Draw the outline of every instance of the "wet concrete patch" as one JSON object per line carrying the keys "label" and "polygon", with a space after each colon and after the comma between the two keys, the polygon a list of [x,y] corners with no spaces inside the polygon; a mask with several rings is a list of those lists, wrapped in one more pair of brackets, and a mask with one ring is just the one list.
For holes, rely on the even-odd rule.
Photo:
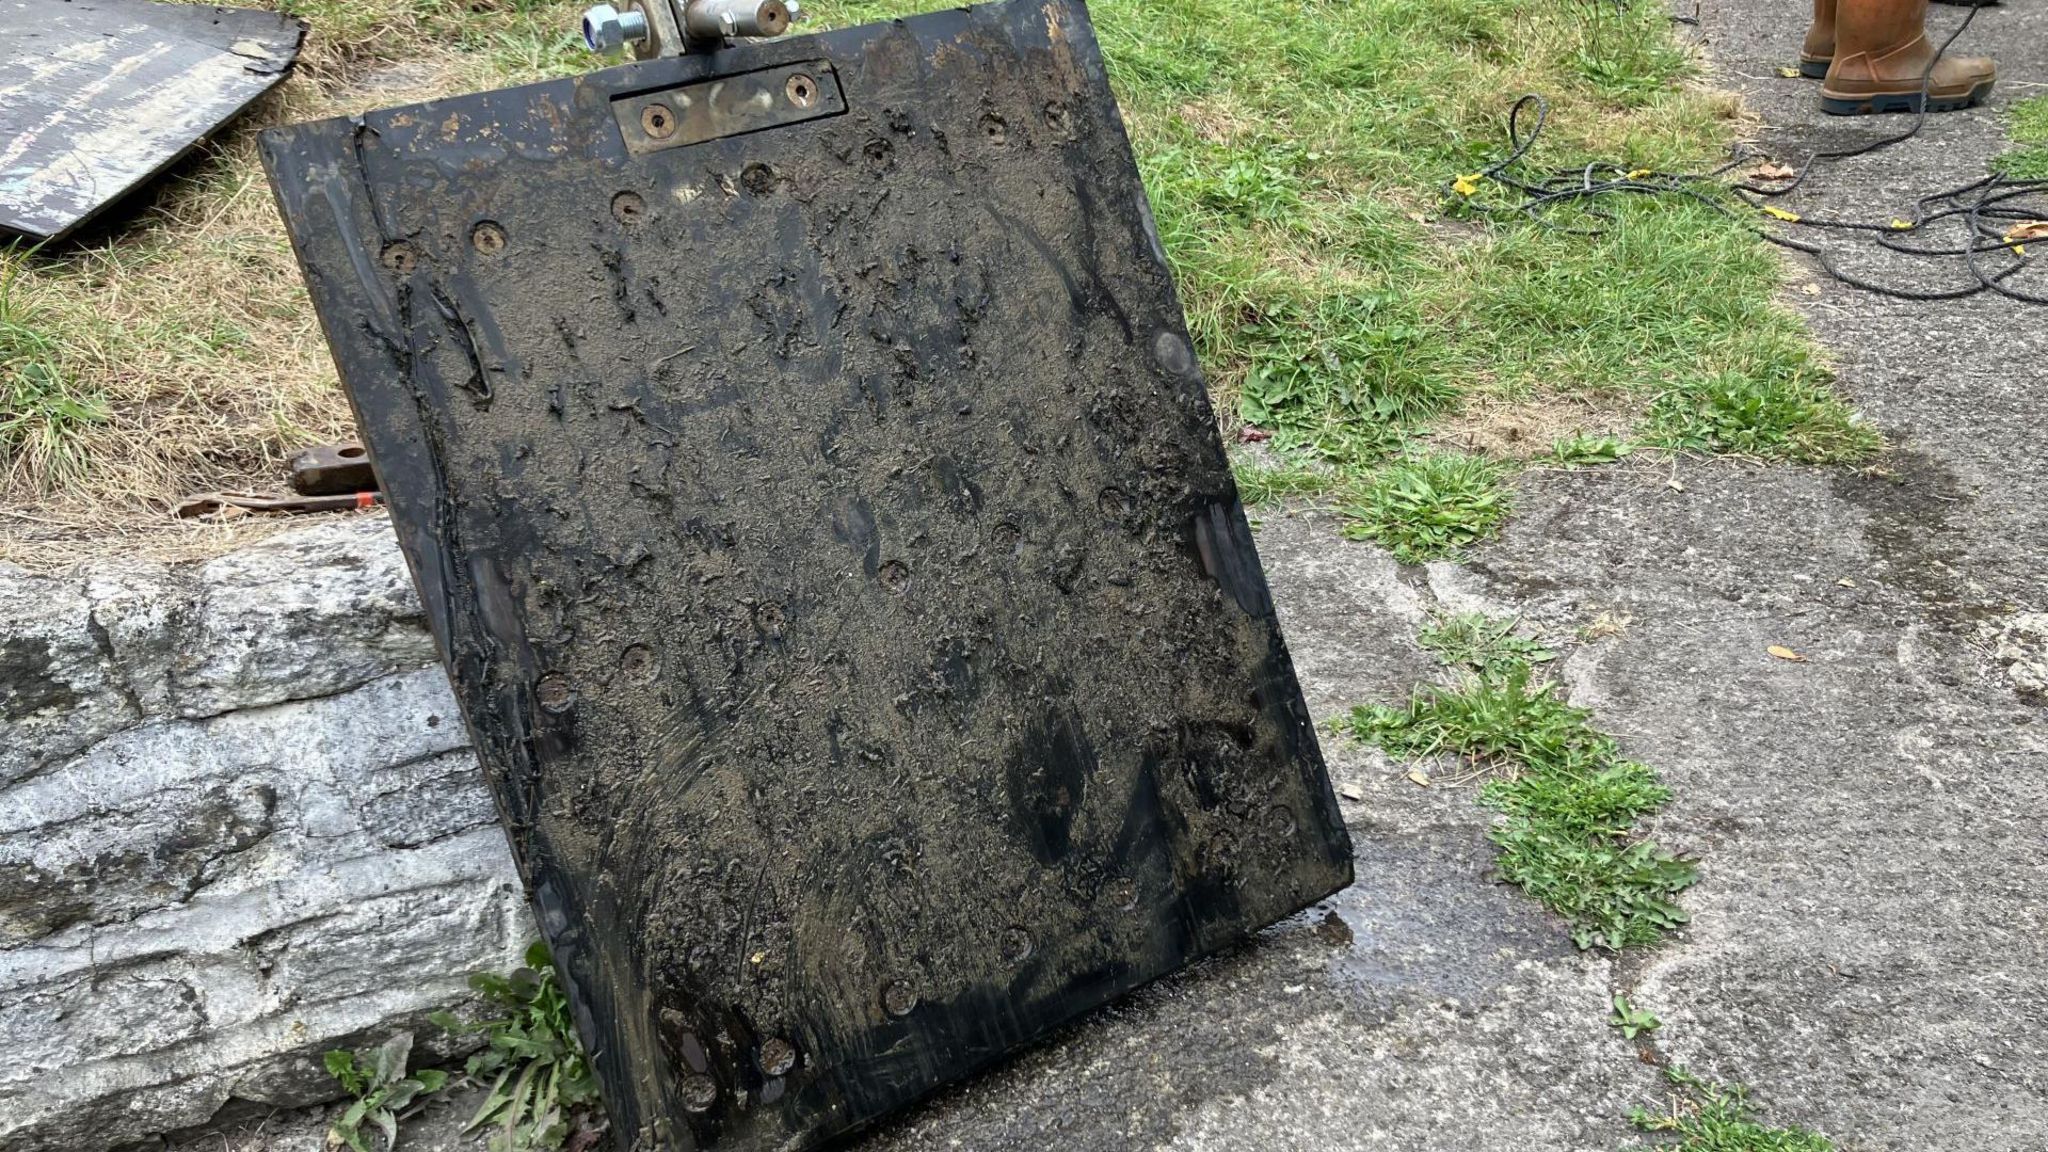
{"label": "wet concrete patch", "polygon": [[1997,615],[1999,609],[1972,588],[1966,539],[1958,525],[1973,516],[1977,499],[1937,457],[1911,449],[1893,449],[1869,467],[1840,472],[1831,480],[1834,493],[1847,504],[1864,512],[1861,532],[1873,558],[1875,574],[1913,595],[1929,618],[1945,626],[1961,626]]}

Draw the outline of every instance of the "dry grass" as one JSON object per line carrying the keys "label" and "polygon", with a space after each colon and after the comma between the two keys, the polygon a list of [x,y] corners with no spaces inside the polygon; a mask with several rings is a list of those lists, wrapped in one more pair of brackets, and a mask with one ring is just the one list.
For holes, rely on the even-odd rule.
{"label": "dry grass", "polygon": [[573,4],[464,5],[418,0],[285,0],[282,6],[313,21],[295,75],[153,190],[141,209],[119,214],[97,234],[47,252],[0,248],[0,390],[11,425],[0,423],[0,560],[44,568],[117,547],[168,556],[209,553],[287,523],[267,519],[203,525],[173,520],[167,510],[180,498],[204,489],[279,489],[291,454],[306,445],[350,438],[353,425],[255,150],[256,133],[273,124],[345,114],[528,79],[562,69]]}
{"label": "dry grass", "polygon": [[1511,401],[1480,395],[1472,396],[1456,411],[1437,421],[1428,434],[1432,444],[1504,461],[1525,462],[1555,455],[1557,445],[1575,440],[1627,440],[1639,420],[1640,403],[1631,397],[1576,394],[1550,394]]}
{"label": "dry grass", "polygon": [[33,300],[40,322],[66,334],[61,360],[68,375],[105,399],[106,416],[78,433],[83,460],[52,475],[49,461],[18,457],[6,475],[6,501],[43,500],[46,511],[62,507],[65,496],[93,505],[159,499],[186,487],[260,475],[279,466],[284,444],[340,436],[346,431],[325,350],[304,300],[304,290],[255,161],[250,139],[243,133],[200,175],[162,197],[146,222],[121,236],[51,260],[27,261],[16,287]]}

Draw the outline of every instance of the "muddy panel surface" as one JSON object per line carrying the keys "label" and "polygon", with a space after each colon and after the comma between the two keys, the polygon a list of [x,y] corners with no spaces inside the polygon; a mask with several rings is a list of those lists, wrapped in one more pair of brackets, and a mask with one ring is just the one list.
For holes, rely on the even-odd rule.
{"label": "muddy panel surface", "polygon": [[[624,1148],[802,1148],[865,1124],[1130,989],[1239,939],[1349,882],[1347,842],[1083,6],[1059,1],[969,8],[272,132],[265,159],[542,923],[566,976]],[[722,77],[754,77],[731,113],[678,103]],[[653,149],[636,132],[724,133]]]}

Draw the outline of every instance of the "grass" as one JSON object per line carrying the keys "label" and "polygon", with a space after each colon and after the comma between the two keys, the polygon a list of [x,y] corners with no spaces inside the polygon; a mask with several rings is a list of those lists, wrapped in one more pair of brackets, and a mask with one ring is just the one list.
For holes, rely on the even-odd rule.
{"label": "grass", "polygon": [[1757,1119],[1745,1088],[1713,1085],[1677,1067],[1666,1067],[1665,1076],[1676,1088],[1665,1110],[1657,1112],[1637,1108],[1630,1119],[1640,1131],[1675,1137],[1651,1146],[1678,1152],[1837,1152],[1837,1145],[1825,1136],[1803,1129],[1772,1127]]}
{"label": "grass", "polygon": [[1706,380],[1690,381],[1659,394],[1651,404],[1649,419],[1650,440],[1663,446],[1687,451],[1736,453],[1818,463],[1847,462],[1863,458],[1882,447],[1882,438],[1872,427],[1848,414],[1825,388],[1809,377],[1764,378],[1732,372]]}
{"label": "grass", "polygon": [[335,114],[575,70],[585,62],[572,47],[577,5],[523,0],[285,0],[279,5],[313,23],[296,73],[233,129],[173,172],[133,214],[83,241],[46,250],[0,246],[0,514],[0,560],[48,564],[112,546],[131,546],[137,533],[154,530],[167,549],[216,547],[226,533],[169,523],[163,508],[182,495],[211,488],[276,487],[290,455],[304,444],[348,438],[352,424],[254,149],[254,131],[268,124]]}
{"label": "grass", "polygon": [[1400,706],[1374,705],[1355,708],[1348,723],[1352,735],[1400,757],[1456,756],[1490,777],[1480,790],[1481,801],[1500,814],[1490,833],[1499,849],[1498,874],[1568,921],[1577,946],[1614,951],[1653,944],[1687,918],[1674,898],[1697,879],[1696,867],[1637,834],[1634,826],[1668,800],[1668,792],[1648,766],[1623,756],[1614,738],[1594,727],[1589,713],[1566,702],[1556,685],[1540,677],[1537,666],[1551,658],[1549,650],[1515,633],[1511,623],[1477,615],[1440,618],[1424,631],[1421,641],[1455,672],[1451,683],[1426,685]]}
{"label": "grass", "polygon": [[1240,459],[1235,466],[1236,480],[1241,499],[1249,506],[1293,496],[1315,495],[1329,491],[1341,478],[1334,471],[1310,469],[1280,465],[1266,465],[1247,459]]}
{"label": "grass", "polygon": [[[1331,494],[1351,537],[1380,541],[1406,562],[1453,556],[1495,532],[1510,508],[1509,480],[1525,461],[1581,467],[1622,459],[1637,445],[1820,462],[1854,458],[1878,443],[1834,393],[1801,320],[1776,300],[1784,272],[1777,256],[1739,225],[1703,207],[1680,203],[1622,202],[1604,235],[1590,239],[1519,224],[1461,220],[1442,190],[1454,175],[1478,169],[1503,148],[1505,112],[1524,90],[1546,93],[1554,111],[1536,161],[1575,165],[1597,157],[1652,168],[1700,168],[1720,159],[1736,131],[1734,101],[1697,84],[1695,60],[1675,42],[1664,6],[1545,0],[1318,0],[1286,10],[1214,0],[1099,0],[1091,6],[1198,349],[1227,422],[1271,434],[1257,452],[1239,454],[1240,491],[1248,503],[1300,494]],[[926,5],[822,0],[811,7],[832,24],[895,15]],[[1521,448],[1489,426],[1549,411],[1530,422],[1554,433]]]}
{"label": "grass", "polygon": [[[1672,169],[1714,161],[1735,132],[1733,100],[1700,86],[1661,5],[1642,0],[1312,0],[1288,7],[1221,0],[1095,0],[1092,11],[1202,359],[1227,422],[1269,431],[1271,440],[1245,478],[1248,497],[1334,490],[1366,515],[1352,529],[1426,559],[1483,539],[1500,515],[1433,497],[1452,447],[1430,439],[1440,427],[1483,428],[1499,411],[1565,413],[1543,439],[1606,438],[1703,450],[1834,460],[1862,447],[1796,316],[1773,303],[1781,269],[1750,235],[1711,214],[1666,204],[1623,204],[1608,234],[1592,239],[1454,218],[1441,189],[1501,150],[1506,109],[1522,91],[1547,93],[1554,112],[1537,160],[1570,164],[1597,157]],[[138,219],[83,247],[45,254],[0,249],[6,295],[0,390],[19,417],[0,433],[0,509],[96,530],[151,522],[169,500],[196,489],[273,483],[296,447],[349,434],[346,410],[253,153],[253,128],[572,72],[593,64],[574,44],[577,3],[542,0],[270,0],[313,25],[297,72],[281,92],[155,194]],[[901,15],[939,0],[821,0],[809,6],[820,26]],[[1516,457],[1482,451],[1500,471],[1473,464],[1451,484],[1502,509]],[[1763,403],[1721,405],[1714,389],[1724,380],[1750,381]],[[1412,532],[1385,520],[1406,508],[1419,519]]]}
{"label": "grass", "polygon": [[1436,616],[1418,632],[1418,643],[1447,666],[1491,676],[1512,672],[1522,667],[1549,662],[1555,659],[1555,653],[1537,642],[1518,634],[1515,620],[1491,618],[1481,613],[1456,613]]}
{"label": "grass", "polygon": [[1397,559],[1407,564],[1456,554],[1459,550],[1491,535],[1509,510],[1510,492],[1501,482],[1504,470],[1498,465],[1475,456],[1456,453],[1433,453],[1402,458],[1370,472],[1357,485],[1353,499],[1342,510],[1347,522],[1344,532],[1349,538],[1376,540],[1389,548]]}
{"label": "grass", "polygon": [[2048,95],[2037,95],[2017,102],[2012,106],[2009,133],[2016,147],[2002,154],[1994,163],[1995,169],[2012,180],[2048,180]]}
{"label": "grass", "polygon": [[391,64],[433,58],[452,48],[472,58],[466,66],[442,72],[441,86],[453,92],[503,82],[515,82],[585,70],[592,62],[580,43],[577,22],[584,5],[558,0],[313,0],[258,0],[259,4],[305,19],[311,29],[295,72],[330,92],[341,91],[369,70]]}
{"label": "grass", "polygon": [[85,462],[76,445],[83,430],[107,421],[104,397],[70,379],[63,358],[65,345],[50,322],[20,286],[20,268],[0,264],[0,453],[16,470],[65,482],[82,474]]}

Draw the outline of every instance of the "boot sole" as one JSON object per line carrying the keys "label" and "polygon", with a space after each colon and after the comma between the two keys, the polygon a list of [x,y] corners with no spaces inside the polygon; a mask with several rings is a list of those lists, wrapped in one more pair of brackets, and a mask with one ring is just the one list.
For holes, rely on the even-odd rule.
{"label": "boot sole", "polygon": [[1799,65],[1799,71],[1801,76],[1808,79],[1824,79],[1831,64],[1831,58],[1811,58],[1802,56]]}
{"label": "boot sole", "polygon": [[[1854,97],[1831,96],[1824,88],[1821,97],[1822,111],[1834,115],[1852,115],[1920,112],[1923,98],[1921,92],[1899,93],[1878,93]],[[1931,96],[1926,99],[1926,107],[1929,112],[1937,113],[1964,109],[1981,103],[1993,88],[1995,81],[1986,81],[1964,94],[1949,96]]]}

